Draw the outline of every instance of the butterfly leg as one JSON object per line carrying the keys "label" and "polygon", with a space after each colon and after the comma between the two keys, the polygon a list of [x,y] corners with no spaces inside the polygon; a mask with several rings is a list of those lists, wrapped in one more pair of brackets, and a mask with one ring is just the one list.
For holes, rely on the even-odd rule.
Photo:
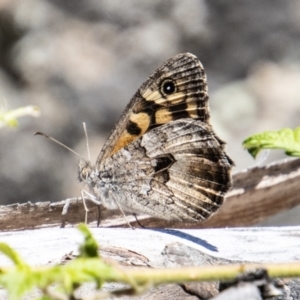
{"label": "butterfly leg", "polygon": [[98,216],[97,223],[97,227],[99,227],[100,223],[101,211],[100,209],[101,201],[100,201],[93,195],[85,191],[84,191],[89,197],[90,198],[86,198],[96,204],[98,209]]}
{"label": "butterfly leg", "polygon": [[[99,208],[101,203],[95,196],[84,190],[81,190],[81,196],[85,211],[85,224],[89,223],[88,222],[88,213],[89,211],[87,207],[85,199],[91,201],[97,205],[98,205],[98,209],[99,215],[98,213],[97,227],[99,226],[100,222],[100,208]],[[86,199],[85,196],[88,196]]]}
{"label": "butterfly leg", "polygon": [[141,228],[146,229],[148,228],[144,226],[143,226],[138,219],[136,214],[133,214],[134,218],[135,216],[136,221]]}

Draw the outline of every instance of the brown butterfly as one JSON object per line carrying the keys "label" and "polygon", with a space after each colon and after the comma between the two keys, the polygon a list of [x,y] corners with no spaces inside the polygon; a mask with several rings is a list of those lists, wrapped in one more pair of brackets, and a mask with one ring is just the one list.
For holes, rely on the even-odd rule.
{"label": "brown butterfly", "polygon": [[135,94],[112,131],[97,159],[95,166],[85,161],[79,161],[79,179],[88,185],[92,192],[101,203],[109,209],[121,208],[124,212],[137,213],[145,213],[162,219],[190,222],[198,222],[207,218],[221,206],[225,194],[231,186],[231,170],[233,163],[224,150],[224,142],[217,137],[209,123],[208,93],[205,73],[203,67],[197,57],[189,53],[176,55],[167,61],[153,73]]}

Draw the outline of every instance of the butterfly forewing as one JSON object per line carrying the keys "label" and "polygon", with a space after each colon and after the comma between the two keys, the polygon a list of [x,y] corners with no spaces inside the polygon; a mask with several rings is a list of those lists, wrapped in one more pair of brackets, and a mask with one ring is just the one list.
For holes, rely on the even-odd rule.
{"label": "butterfly forewing", "polygon": [[155,127],[182,118],[190,118],[202,120],[204,122],[208,122],[209,118],[208,100],[206,78],[204,70],[200,62],[197,57],[189,53],[179,54],[170,59],[153,73],[135,94],[122,115],[104,146],[97,160],[98,165],[102,160],[112,155],[125,146]]}

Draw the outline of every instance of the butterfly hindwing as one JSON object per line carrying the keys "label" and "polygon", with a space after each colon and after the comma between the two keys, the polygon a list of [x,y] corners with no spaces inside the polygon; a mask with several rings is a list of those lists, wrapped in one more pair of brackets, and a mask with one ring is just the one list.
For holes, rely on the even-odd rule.
{"label": "butterfly hindwing", "polygon": [[113,178],[114,185],[111,189],[112,197],[118,202],[122,204],[122,208],[126,211],[133,212],[148,213],[159,218],[192,222],[204,220],[217,210],[223,201],[223,197],[230,186],[230,179],[231,161],[223,150],[223,144],[216,138],[209,125],[201,121],[189,118],[173,121],[152,130],[119,151],[103,163],[103,170]]}

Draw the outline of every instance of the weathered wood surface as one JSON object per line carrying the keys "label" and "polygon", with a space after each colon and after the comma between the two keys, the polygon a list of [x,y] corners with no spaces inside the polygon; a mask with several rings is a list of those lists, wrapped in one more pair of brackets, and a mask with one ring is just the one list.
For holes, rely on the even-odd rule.
{"label": "weathered wood surface", "polygon": [[[128,249],[141,254],[147,258],[148,264],[154,267],[165,266],[166,249],[172,247],[178,243],[190,248],[207,254],[213,256],[236,261],[244,261],[261,262],[265,261],[274,262],[284,262],[300,260],[300,253],[299,249],[300,239],[300,226],[293,226],[289,227],[270,227],[211,229],[177,229],[144,229],[138,228],[134,230],[129,228],[91,228],[92,232],[100,245],[107,247],[116,247]],[[34,265],[45,264],[59,261],[66,254],[77,249],[77,247],[82,238],[80,234],[76,228],[45,228],[33,230],[28,230],[8,232],[0,232],[0,242],[6,242],[19,252],[29,263]],[[2,267],[5,263],[4,257],[0,255],[0,264]]]}
{"label": "weathered wood surface", "polygon": [[[300,204],[300,159],[287,159],[265,166],[248,169],[238,173],[233,176],[233,187],[226,197],[226,201],[219,211],[209,219],[203,222],[195,224],[190,224],[167,222],[163,220],[159,220],[144,216],[138,218],[144,226],[161,228],[162,227],[185,228],[212,228],[230,226],[246,226],[255,224],[275,214],[296,206]],[[54,202],[16,204],[5,206],[0,206],[0,230],[11,230],[60,225],[63,223],[68,224],[75,224],[84,221],[85,212],[81,200],[71,200],[67,215],[61,215],[66,201]],[[119,211],[109,211],[100,206],[101,214],[101,226],[127,226],[122,216]],[[90,222],[98,219],[98,207],[92,203],[88,203],[90,211],[88,217]],[[135,224],[135,218],[128,216],[131,221]]]}
{"label": "weathered wood surface", "polygon": [[[101,246],[102,256],[112,258],[126,266],[155,267],[197,266],[211,264],[226,264],[232,262],[288,262],[295,261],[300,259],[299,247],[300,227],[263,228],[246,228],[186,230],[164,229],[137,229],[133,230],[128,228],[91,228],[92,232]],[[77,253],[77,247],[82,238],[76,228],[41,228],[43,229],[17,231],[0,233],[0,241],[7,243],[17,250],[30,265],[41,265],[59,263],[66,254]],[[138,297],[140,299],[200,299],[209,299],[217,294],[217,283],[211,283],[203,284],[195,283],[176,285],[161,286],[150,291],[146,294]],[[9,265],[9,261],[0,255],[0,266]],[[85,286],[81,293],[90,293],[91,286]],[[112,290],[116,285],[106,285],[105,290]],[[0,292],[0,299],[4,299],[2,294]],[[253,296],[256,290],[252,288]],[[285,300],[290,298],[280,298]],[[242,299],[255,299],[247,298]]]}

